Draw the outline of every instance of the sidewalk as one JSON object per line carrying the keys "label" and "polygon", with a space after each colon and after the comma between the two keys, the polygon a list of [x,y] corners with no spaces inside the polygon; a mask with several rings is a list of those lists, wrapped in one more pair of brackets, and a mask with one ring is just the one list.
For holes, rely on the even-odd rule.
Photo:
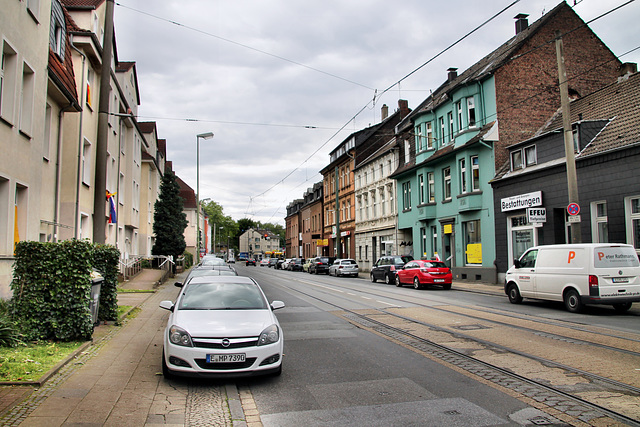
{"label": "sidewalk", "polygon": [[[80,384],[84,384],[84,393],[89,393],[96,380],[95,376],[96,372],[81,373],[82,366],[90,363],[107,367],[113,363],[113,359],[123,358],[124,355],[111,354],[107,356],[103,356],[104,351],[98,352],[104,346],[107,341],[115,341],[116,331],[124,334],[129,325],[119,327],[110,322],[102,323],[95,327],[91,342],[82,347],[65,365],[61,364],[45,375],[49,379],[41,385],[6,385],[0,386],[0,425],[17,425],[22,423],[26,420],[30,413],[38,411],[38,405],[43,404],[45,400],[53,395],[56,387],[65,381],[69,382],[72,375],[76,376]],[[124,289],[153,291],[158,289],[159,282],[163,271],[144,269],[136,276],[119,285]],[[29,423],[21,425],[58,425],[64,412],[72,412],[70,405],[78,403],[74,396],[64,396],[60,399],[55,399],[55,410],[50,411],[50,417],[38,418],[38,423],[34,424]],[[157,298],[154,292],[118,293],[118,304],[122,306],[143,307],[148,300]],[[163,287],[163,294],[170,293],[166,299],[171,299],[175,292],[171,281]],[[148,305],[151,311],[156,311],[157,303]],[[103,389],[95,392],[101,394],[108,393],[108,389]],[[103,359],[92,362],[90,359]],[[77,387],[72,394],[79,392]],[[97,404],[92,410],[98,410]],[[99,419],[96,415],[93,420]]]}

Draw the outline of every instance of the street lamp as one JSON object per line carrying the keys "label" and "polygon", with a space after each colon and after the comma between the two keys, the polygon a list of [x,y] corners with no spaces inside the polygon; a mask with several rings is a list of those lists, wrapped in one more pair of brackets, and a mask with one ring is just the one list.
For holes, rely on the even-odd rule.
{"label": "street lamp", "polygon": [[207,139],[212,139],[214,135],[211,131],[206,133],[198,134],[197,137],[197,178],[196,199],[197,225],[196,248],[197,249],[196,256],[199,263],[200,260],[200,223],[199,184],[199,142],[201,138],[206,140]]}
{"label": "street lamp", "polygon": [[218,235],[218,242],[217,242],[220,249],[221,254],[222,253],[221,249],[222,247],[221,243],[220,245],[221,230],[224,229],[224,226],[219,226],[218,229],[219,230]]}

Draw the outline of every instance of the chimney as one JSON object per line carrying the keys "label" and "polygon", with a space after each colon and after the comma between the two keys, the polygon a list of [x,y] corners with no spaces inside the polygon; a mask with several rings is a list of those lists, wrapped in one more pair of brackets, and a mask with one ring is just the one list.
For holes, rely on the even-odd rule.
{"label": "chimney", "polygon": [[381,108],[381,121],[384,121],[388,116],[388,114],[389,110],[387,105],[386,104],[382,104],[384,105]]}
{"label": "chimney", "polygon": [[623,77],[628,74],[633,74],[637,73],[637,63],[629,62],[627,62],[620,65],[620,76]]}
{"label": "chimney", "polygon": [[515,27],[516,25],[516,35],[527,28],[528,28],[528,21],[527,17],[530,15],[526,14],[519,14],[514,17],[516,20]]}
{"label": "chimney", "polygon": [[448,82],[451,82],[457,78],[457,68],[452,67],[447,70],[448,72]]}
{"label": "chimney", "polygon": [[407,116],[410,111],[408,106],[408,102],[407,100],[399,99],[398,101],[398,105],[400,112],[400,116],[403,118]]}

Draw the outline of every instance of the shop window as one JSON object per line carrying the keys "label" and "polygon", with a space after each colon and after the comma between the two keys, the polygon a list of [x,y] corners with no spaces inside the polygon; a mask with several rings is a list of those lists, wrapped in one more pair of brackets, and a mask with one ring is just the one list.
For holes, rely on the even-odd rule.
{"label": "shop window", "polygon": [[609,243],[608,232],[608,226],[607,205],[606,201],[600,201],[591,203],[592,227],[593,243]]}
{"label": "shop window", "polygon": [[465,253],[466,264],[482,264],[482,254],[480,220],[473,220],[462,223]]}

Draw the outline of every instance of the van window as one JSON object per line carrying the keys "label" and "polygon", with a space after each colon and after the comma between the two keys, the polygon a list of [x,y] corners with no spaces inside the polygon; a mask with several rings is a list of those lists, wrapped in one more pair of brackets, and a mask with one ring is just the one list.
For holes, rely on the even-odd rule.
{"label": "van window", "polygon": [[535,267],[535,264],[537,257],[538,250],[532,250],[524,254],[520,260],[520,267],[523,268],[531,268]]}
{"label": "van window", "polygon": [[594,249],[594,268],[611,268],[632,267],[636,267],[640,266],[638,256],[633,248],[629,247],[599,247]]}

